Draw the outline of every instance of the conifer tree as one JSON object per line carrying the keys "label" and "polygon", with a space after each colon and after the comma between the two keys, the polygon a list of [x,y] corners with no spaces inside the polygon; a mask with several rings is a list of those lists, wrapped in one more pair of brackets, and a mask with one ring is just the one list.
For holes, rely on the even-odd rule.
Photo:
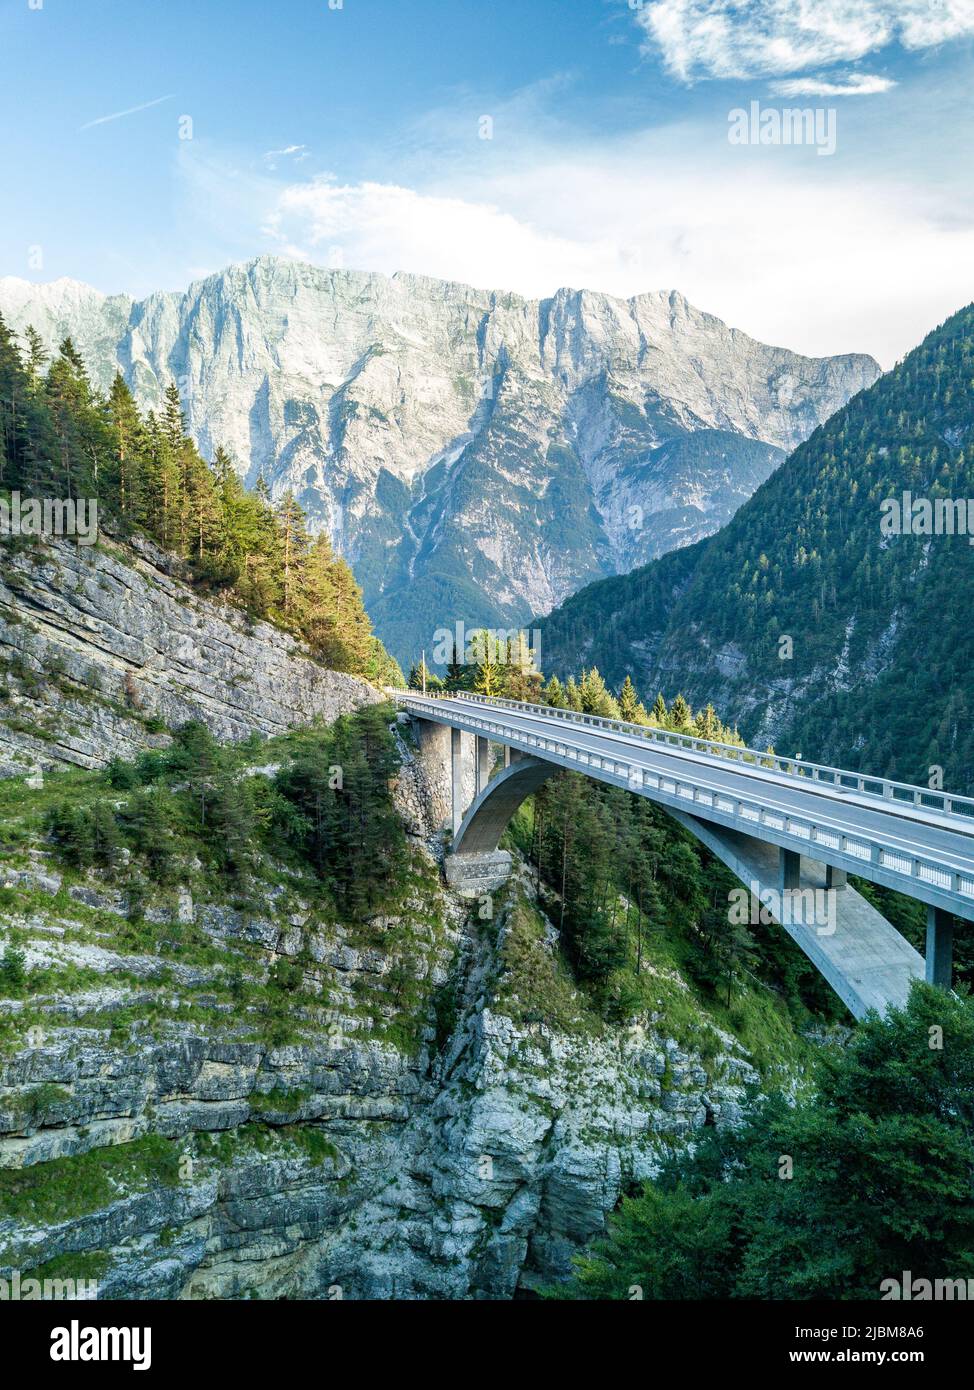
{"label": "conifer tree", "polygon": [[717,741],[722,741],[722,735],[723,731],[712,704],[708,703],[705,709],[698,713],[694,722],[696,732],[705,738]]}
{"label": "conifer tree", "polygon": [[501,677],[498,660],[497,641],[488,629],[480,629],[471,634],[470,645],[476,662],[473,688],[476,693],[489,697],[494,697],[500,693]]}
{"label": "conifer tree", "polygon": [[628,673],[620,691],[618,704],[621,718],[627,722],[645,724],[649,722],[648,715],[638,696],[630,675]]}
{"label": "conifer tree", "polygon": [[544,702],[555,708],[568,708],[564,690],[557,676],[552,675],[546,684],[543,691]]}
{"label": "conifer tree", "polygon": [[144,515],[142,494],[145,466],[145,435],[142,421],[132,394],[120,373],[116,372],[108,397],[108,416],[115,440],[114,451],[116,462],[115,474],[119,495],[119,510],[123,519],[138,518]]}
{"label": "conifer tree", "polygon": [[295,618],[297,595],[301,587],[303,569],[309,545],[309,540],[304,513],[290,489],[285,494],[275,514],[280,533],[281,579],[281,606],[284,617],[289,620]]}
{"label": "conifer tree", "polygon": [[45,347],[41,335],[32,325],[28,325],[23,334],[26,344],[26,352],[25,365],[30,393],[34,396],[40,390],[43,384],[43,373],[45,365],[49,360],[50,356]]}
{"label": "conifer tree", "polygon": [[670,709],[668,717],[668,725],[674,732],[690,732],[692,725],[692,710],[682,694],[678,694]]}
{"label": "conifer tree", "polygon": [[595,667],[583,674],[579,689],[579,695],[583,712],[609,718],[619,718],[619,706],[607,688],[604,680]]}

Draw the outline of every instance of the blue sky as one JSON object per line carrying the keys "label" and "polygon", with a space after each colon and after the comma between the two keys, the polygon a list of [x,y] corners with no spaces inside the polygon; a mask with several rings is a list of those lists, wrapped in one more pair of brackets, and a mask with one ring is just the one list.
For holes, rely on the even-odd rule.
{"label": "blue sky", "polygon": [[[0,0],[0,115],[3,121],[0,272],[38,281],[72,276],[109,293],[176,289],[231,262],[270,252],[356,269],[412,271],[539,295],[566,284],[624,295],[670,287],[753,335],[808,352],[871,351],[887,365],[948,313],[974,298],[974,3],[959,0],[645,0],[345,0],[334,9],[327,0],[219,0]],[[764,111],[807,106],[835,112],[835,151],[824,156],[813,146],[731,146],[728,115],[756,101]]]}

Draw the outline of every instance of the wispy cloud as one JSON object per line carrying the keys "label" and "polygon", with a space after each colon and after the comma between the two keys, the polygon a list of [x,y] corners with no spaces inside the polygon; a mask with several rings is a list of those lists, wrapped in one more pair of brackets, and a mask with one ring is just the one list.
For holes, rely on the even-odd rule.
{"label": "wispy cloud", "polygon": [[83,131],[91,128],[118,120],[138,113],[174,99],[175,94],[169,94],[121,111],[102,116],[92,120],[82,125],[79,130]]}
{"label": "wispy cloud", "polygon": [[292,144],[280,149],[266,151],[262,157],[269,171],[276,171],[278,164],[278,160],[286,159],[298,164],[302,163],[310,157],[310,151],[305,144]]}
{"label": "wispy cloud", "polygon": [[969,0],[830,0],[698,0],[655,0],[637,9],[636,19],[646,32],[646,48],[661,52],[666,69],[685,82],[710,78],[739,79],[795,73],[839,63],[855,62],[894,43],[915,51],[974,34],[974,4]]}
{"label": "wispy cloud", "polygon": [[771,89],[774,94],[786,97],[814,96],[825,97],[836,97],[879,94],[890,90],[897,85],[894,80],[876,75],[860,74],[852,74],[838,80],[821,77],[805,77],[772,82]]}

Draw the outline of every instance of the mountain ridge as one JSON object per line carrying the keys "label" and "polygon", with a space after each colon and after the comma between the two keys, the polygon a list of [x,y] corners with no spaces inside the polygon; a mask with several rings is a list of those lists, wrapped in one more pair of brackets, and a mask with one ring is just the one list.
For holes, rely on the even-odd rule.
{"label": "mountain ridge", "polygon": [[421,276],[327,269],[264,255],[196,281],[184,292],[161,291],[136,301],[60,280],[39,289],[24,281],[0,280],[0,312],[17,332],[32,322],[49,346],[69,332],[102,388],[118,367],[144,406],[159,409],[168,380],[177,380],[194,440],[207,455],[225,445],[246,479],[265,478],[277,498],[291,487],[311,518],[354,566],[376,627],[394,651],[408,659],[440,628],[462,618],[469,625],[511,626],[552,607],[592,578],[621,571],[715,530],[812,429],[879,373],[874,360],[860,353],[817,360],[760,343],[690,304],[678,291],[649,292],[623,300],[596,291],[564,289],[538,300]]}
{"label": "mountain ridge", "polygon": [[921,783],[937,776],[958,793],[974,786],[974,751],[967,714],[974,703],[974,651],[965,616],[972,598],[971,551],[967,534],[882,534],[882,502],[908,490],[920,498],[974,497],[974,304],[952,315],[897,365],[818,428],[760,488],[719,533],[640,569],[590,585],[540,622],[543,666],[561,675],[594,662],[612,684],[631,674],[645,694],[681,692],[695,704],[711,701],[753,742],[769,741],[809,758]]}

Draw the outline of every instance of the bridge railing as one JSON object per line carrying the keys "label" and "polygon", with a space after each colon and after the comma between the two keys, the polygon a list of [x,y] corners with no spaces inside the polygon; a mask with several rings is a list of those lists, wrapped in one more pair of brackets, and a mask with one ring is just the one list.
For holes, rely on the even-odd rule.
{"label": "bridge railing", "polygon": [[[497,718],[484,717],[473,709],[461,721],[469,731],[488,738],[493,734],[533,754],[540,753],[570,769],[575,768],[635,792],[645,794],[691,814],[731,824],[751,835],[761,826],[772,841],[790,840],[801,853],[830,862],[840,858],[851,871],[872,878],[879,870],[882,881],[892,881],[903,892],[946,903],[966,917],[974,914],[974,871],[918,854],[865,832],[851,835],[825,817],[768,808],[761,799],[701,786],[689,776],[659,772],[620,760],[618,752],[605,755],[580,747],[567,730],[561,739],[526,731]],[[397,700],[433,714],[438,700],[454,696],[390,690]],[[522,710],[524,703],[473,697],[469,703],[487,705],[484,715],[497,704]],[[641,728],[591,715],[585,718],[612,727]]]}
{"label": "bridge railing", "polygon": [[894,780],[854,772],[692,734],[681,733],[551,706],[480,695],[470,692],[422,693],[410,690],[389,690],[397,697],[460,699],[473,703],[525,712],[622,733],[665,747],[676,747],[772,771],[796,780],[816,782],[832,788],[961,818],[974,830],[974,798],[948,793]]}

